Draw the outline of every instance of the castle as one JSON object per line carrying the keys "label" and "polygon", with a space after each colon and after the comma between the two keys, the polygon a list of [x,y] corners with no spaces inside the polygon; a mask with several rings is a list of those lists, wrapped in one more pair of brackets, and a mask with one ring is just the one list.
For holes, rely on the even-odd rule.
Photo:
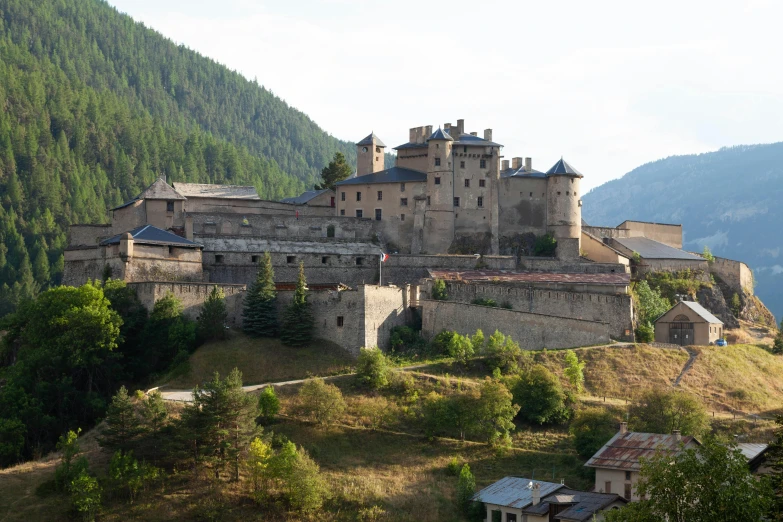
{"label": "castle", "polygon": [[[352,352],[372,343],[385,348],[391,327],[410,322],[413,313],[420,315],[425,336],[436,335],[441,329],[503,331],[521,342],[525,348],[554,348],[603,343],[612,339],[633,340],[634,311],[629,289],[631,277],[647,270],[720,270],[721,279],[739,288],[747,286],[747,266],[727,259],[708,266],[705,258],[682,250],[682,226],[628,221],[615,228],[588,226],[581,221],[580,173],[561,158],[545,173],[533,170],[531,158],[504,160],[489,128],[481,136],[464,132],[464,120],[433,130],[432,126],[410,128],[409,142],[397,147],[396,166],[383,170],[385,144],[373,133],[357,143],[357,173],[331,190],[310,191],[278,202],[261,200],[254,187],[155,181],[135,198],[112,209],[109,224],[72,224],[65,254],[64,284],[81,284],[90,279],[120,278],[132,285],[148,308],[168,291],[182,299],[187,314],[194,316],[212,286],[220,285],[226,294],[231,324],[238,324],[245,285],[254,280],[261,255],[270,252],[283,307],[301,262],[305,267],[316,318],[316,335],[336,342]],[[549,235],[556,241],[555,255],[534,256],[531,247],[536,238]],[[451,299],[447,302],[431,300],[432,280],[445,280]],[[506,309],[473,305],[478,299],[492,299]],[[393,253],[382,265],[382,252]]]}

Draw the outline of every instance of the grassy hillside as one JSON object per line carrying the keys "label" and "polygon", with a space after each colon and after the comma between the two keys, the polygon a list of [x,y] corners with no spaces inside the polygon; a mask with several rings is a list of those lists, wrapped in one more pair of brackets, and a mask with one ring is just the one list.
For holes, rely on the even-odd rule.
{"label": "grassy hillside", "polygon": [[755,292],[779,319],[783,314],[783,266],[780,260],[783,237],[778,229],[783,217],[783,208],[780,204],[780,187],[783,180],[783,142],[765,145],[735,146],[710,153],[670,157],[642,165],[618,179],[606,183],[584,195],[583,217],[592,226],[615,226],[627,219],[669,223],[682,223],[684,231],[684,249],[700,252],[706,244],[715,255],[744,261],[753,268],[758,284]]}

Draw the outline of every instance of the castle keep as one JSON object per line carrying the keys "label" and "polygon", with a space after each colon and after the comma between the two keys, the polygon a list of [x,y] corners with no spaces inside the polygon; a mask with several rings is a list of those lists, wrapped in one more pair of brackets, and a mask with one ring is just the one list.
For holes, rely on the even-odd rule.
{"label": "castle keep", "polygon": [[[373,133],[358,142],[356,175],[337,184],[335,190],[310,191],[278,202],[262,200],[254,187],[182,183],[158,179],[133,199],[112,209],[109,224],[72,224],[65,254],[64,285],[112,277],[132,284],[147,308],[169,291],[182,300],[187,314],[194,318],[212,286],[221,285],[226,293],[230,324],[239,325],[246,284],[254,280],[262,254],[270,252],[282,303],[291,296],[285,283],[295,281],[299,264],[303,262],[310,287],[318,337],[334,341],[353,353],[368,343],[386,347],[390,329],[420,315],[425,335],[431,336],[446,328],[469,334],[478,327],[511,335],[528,349],[566,347],[633,339],[634,313],[629,288],[631,277],[652,270],[712,270],[730,288],[747,288],[750,273],[744,264],[722,259],[708,265],[704,258],[682,250],[682,227],[674,225],[626,221],[615,228],[587,226],[581,219],[581,174],[562,158],[544,173],[533,169],[531,157],[505,160],[490,128],[482,133],[466,132],[463,119],[455,124],[411,128],[408,142],[397,147],[396,166],[383,169],[385,144]],[[532,243],[546,234],[557,240],[554,256],[533,256]],[[449,302],[433,301],[431,292],[433,279],[446,280]],[[471,304],[488,298],[504,309]],[[381,252],[392,254],[381,268]]]}

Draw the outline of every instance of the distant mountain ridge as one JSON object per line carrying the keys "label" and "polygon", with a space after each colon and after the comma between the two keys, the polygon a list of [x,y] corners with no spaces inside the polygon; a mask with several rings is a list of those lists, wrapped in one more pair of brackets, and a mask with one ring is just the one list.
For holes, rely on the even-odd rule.
{"label": "distant mountain ridge", "polygon": [[627,219],[682,224],[684,234],[683,249],[700,252],[706,244],[715,255],[746,262],[753,270],[757,282],[756,293],[779,319],[783,314],[783,168],[783,142],[763,145],[745,145],[723,148],[715,152],[670,157],[645,164],[617,179],[603,184],[584,195],[583,219],[591,225],[614,226]]}

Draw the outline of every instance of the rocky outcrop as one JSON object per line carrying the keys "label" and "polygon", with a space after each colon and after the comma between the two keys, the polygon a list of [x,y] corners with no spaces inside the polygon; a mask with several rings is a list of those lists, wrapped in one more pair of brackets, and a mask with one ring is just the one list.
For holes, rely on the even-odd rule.
{"label": "rocky outcrop", "polygon": [[732,312],[720,287],[717,283],[709,286],[703,286],[697,291],[696,296],[697,301],[714,315],[720,319],[724,324],[726,328],[739,328],[739,322]]}
{"label": "rocky outcrop", "polygon": [[776,322],[774,316],[759,298],[754,295],[749,295],[744,292],[740,297],[742,305],[740,316],[741,319],[770,326],[775,326]]}

